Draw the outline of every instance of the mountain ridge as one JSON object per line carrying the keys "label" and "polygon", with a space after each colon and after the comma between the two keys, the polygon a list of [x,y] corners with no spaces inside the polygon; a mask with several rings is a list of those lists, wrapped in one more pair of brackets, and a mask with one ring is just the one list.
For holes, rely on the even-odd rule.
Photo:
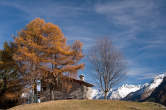
{"label": "mountain ridge", "polygon": [[143,101],[144,100],[151,95],[154,90],[161,84],[163,80],[166,75],[165,73],[161,74],[160,74],[156,76],[155,76],[151,83],[149,83],[149,85],[144,86],[139,90],[131,93],[127,95],[124,99],[124,100],[139,101]]}
{"label": "mountain ridge", "polygon": [[150,101],[162,104],[166,106],[166,78],[165,76],[162,82],[152,93],[147,99],[144,100],[146,101]]}
{"label": "mountain ridge", "polygon": [[[151,95],[151,94],[155,89],[157,87],[162,83],[163,79],[166,75],[166,73],[161,73],[163,74],[156,75],[152,80],[150,83],[146,83],[142,85],[125,84],[124,84],[118,88],[114,90],[111,90],[108,94],[108,99],[119,100],[126,100],[139,101],[143,100],[149,96]],[[95,89],[93,90],[96,92],[93,92],[93,97],[90,98],[92,99],[104,99],[104,96],[101,91],[99,91]]]}

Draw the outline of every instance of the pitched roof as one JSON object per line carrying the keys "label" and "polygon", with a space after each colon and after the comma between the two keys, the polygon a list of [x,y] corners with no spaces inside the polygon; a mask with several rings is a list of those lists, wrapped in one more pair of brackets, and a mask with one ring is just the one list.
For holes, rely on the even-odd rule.
{"label": "pitched roof", "polygon": [[94,85],[89,83],[82,80],[77,79],[70,77],[66,76],[62,78],[66,78],[78,83],[82,84],[88,87],[93,87]]}
{"label": "pitched roof", "polygon": [[72,79],[75,81],[84,85],[88,87],[93,87],[94,85],[84,81],[76,79]]}

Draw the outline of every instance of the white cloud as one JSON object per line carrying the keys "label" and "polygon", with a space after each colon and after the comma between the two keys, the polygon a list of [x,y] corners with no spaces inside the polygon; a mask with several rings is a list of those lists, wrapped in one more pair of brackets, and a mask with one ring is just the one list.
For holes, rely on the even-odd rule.
{"label": "white cloud", "polygon": [[140,76],[136,79],[141,80],[152,79],[158,74],[160,73],[147,73],[149,72],[143,74],[137,75]]}
{"label": "white cloud", "polygon": [[[138,25],[136,26],[145,25],[151,25],[155,23],[151,21],[154,20],[155,20],[158,11],[157,10],[157,6],[153,1],[153,0],[150,1],[146,0],[123,0],[116,2],[112,2],[101,4],[97,4],[95,8],[96,8],[96,12],[104,15],[109,18],[108,19],[109,21],[113,23],[119,25],[133,26]],[[147,20],[151,20],[150,23],[150,24],[145,22],[150,22]],[[147,24],[144,24],[145,23]]]}
{"label": "white cloud", "polygon": [[70,17],[74,17],[79,16],[86,12],[87,10],[86,8],[82,7],[80,7],[76,5],[72,2],[64,3],[66,2],[62,2],[46,1],[37,1],[33,2],[29,1],[20,1],[14,2],[4,1],[0,3],[0,5],[8,6],[16,8],[19,10],[20,10],[28,14],[30,16],[26,16],[31,19],[32,16],[32,18],[35,17],[45,17],[49,19],[63,18],[65,17],[69,18]]}
{"label": "white cloud", "polygon": [[165,41],[166,41],[165,33],[158,33],[160,34],[155,37],[152,37],[154,38],[147,41],[143,41],[141,42],[145,42],[145,46],[142,48],[139,49],[141,50],[154,49],[158,48],[163,49],[165,47],[166,43]]}
{"label": "white cloud", "polygon": [[[121,28],[120,32],[117,34],[111,35],[116,37],[112,39],[114,39],[121,43],[120,48],[127,48],[128,46],[132,46],[133,41],[137,41],[138,42],[145,39],[141,36],[138,36],[138,34],[146,30],[147,31],[153,30],[154,32],[157,27],[163,23],[160,20],[159,15],[160,13],[158,9],[159,5],[157,4],[156,4],[155,0],[120,0],[118,1],[112,1],[104,3],[100,3],[96,4],[95,9],[95,10],[97,13],[102,15],[105,16],[110,23],[119,28]],[[152,36],[150,37],[154,37],[156,36]]]}
{"label": "white cloud", "polygon": [[[158,11],[159,4],[156,4],[155,0],[114,0],[107,2],[89,2],[89,0],[86,0],[87,3],[78,5],[74,2],[70,2],[64,3],[66,2],[48,1],[39,1],[31,2],[27,1],[25,2],[18,0],[17,2],[13,2],[5,1],[0,2],[0,5],[12,7],[17,9],[25,14],[23,18],[30,20],[35,18],[33,17],[43,17],[47,20],[51,22],[58,20],[62,20],[63,26],[64,26],[65,36],[71,41],[76,40],[74,39],[80,40],[85,44],[83,47],[85,49],[91,46],[99,35],[102,35],[99,33],[105,32],[108,34],[116,45],[116,46],[124,51],[127,56],[132,57],[127,53],[130,48],[133,51],[129,53],[134,54],[138,51],[143,51],[147,49],[161,48],[165,45],[166,37],[162,35],[166,35],[166,31],[157,33],[159,34],[154,34],[158,28],[158,26],[164,23],[159,17],[161,17],[159,10]],[[151,55],[144,52],[137,54],[136,58],[130,58],[129,64],[128,75],[131,76],[143,75],[152,71],[152,67],[147,67],[147,65],[142,65],[139,63],[139,59],[145,59],[146,55],[148,58],[156,53],[152,54]],[[111,25],[109,29],[101,27],[100,30],[95,30],[97,25],[98,27],[102,26],[96,22],[92,22],[94,21],[85,18],[90,16],[90,19],[97,19],[101,20],[106,23],[104,17],[108,20],[108,24],[105,25]],[[143,31],[153,31],[153,35],[146,39],[149,36],[137,36]],[[80,18],[85,17],[82,24],[84,25],[75,24],[74,18],[78,18],[76,17],[80,17],[78,20],[83,21]],[[140,50],[136,50],[133,46],[139,46],[135,42],[140,42],[141,45]],[[111,30],[111,27],[117,29],[116,31],[112,33],[107,31]],[[7,29],[1,26],[3,32],[0,31],[0,35],[4,33]],[[117,32],[118,28],[120,32]],[[90,13],[89,15],[86,13]],[[102,20],[101,15],[103,17]],[[102,37],[105,35],[101,36]]]}
{"label": "white cloud", "polygon": [[127,73],[128,76],[134,76],[146,74],[149,70],[152,70],[150,68],[140,67],[132,67],[132,69],[131,67]]}
{"label": "white cloud", "polygon": [[128,66],[127,69],[127,76],[133,76],[142,75],[149,72],[149,71],[153,69],[147,67],[141,66],[140,65],[137,61],[137,58],[128,58],[130,59],[126,59],[125,63],[126,61]]}

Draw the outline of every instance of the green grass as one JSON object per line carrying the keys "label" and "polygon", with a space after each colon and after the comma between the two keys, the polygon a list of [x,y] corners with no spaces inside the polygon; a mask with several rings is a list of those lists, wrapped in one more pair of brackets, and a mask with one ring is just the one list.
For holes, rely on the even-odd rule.
{"label": "green grass", "polygon": [[56,101],[51,101],[42,103],[34,104],[27,104],[14,107],[8,110],[166,110],[166,108],[163,106],[159,104],[147,102],[141,103],[137,102],[119,101],[107,100],[109,101],[101,100],[60,100]]}

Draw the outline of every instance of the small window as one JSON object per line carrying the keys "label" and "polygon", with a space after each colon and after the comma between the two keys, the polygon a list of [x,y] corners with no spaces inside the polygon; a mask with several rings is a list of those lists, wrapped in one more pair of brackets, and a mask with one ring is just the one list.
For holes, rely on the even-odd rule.
{"label": "small window", "polygon": [[43,91],[46,91],[47,88],[45,87],[43,87]]}

